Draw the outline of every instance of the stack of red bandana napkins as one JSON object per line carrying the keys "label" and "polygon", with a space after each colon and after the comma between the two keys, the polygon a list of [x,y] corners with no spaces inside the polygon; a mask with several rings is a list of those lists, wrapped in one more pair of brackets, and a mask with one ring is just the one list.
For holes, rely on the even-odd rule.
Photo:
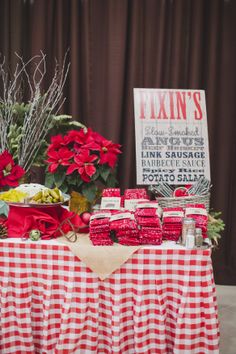
{"label": "stack of red bandana napkins", "polygon": [[103,212],[105,213],[97,213],[91,216],[90,223],[90,238],[93,244],[94,245],[99,246],[104,245],[108,246],[113,244],[113,242],[110,237],[110,227],[109,222],[111,214],[107,213]]}
{"label": "stack of red bandana napkins", "polygon": [[178,241],[178,240],[182,233],[182,220],[184,216],[184,212],[183,208],[179,207],[174,207],[170,208],[164,208],[163,211],[163,222],[162,226],[163,234],[163,239],[165,240]]}
{"label": "stack of red bandana napkins", "polygon": [[126,189],[124,193],[124,198],[127,199],[148,199],[148,195],[147,194],[146,189],[142,188],[138,188],[134,189]]}
{"label": "stack of red bandana napkins", "polygon": [[127,209],[133,211],[135,210],[137,204],[141,201],[149,201],[149,199],[146,190],[143,188],[137,188],[135,189],[126,189],[124,193],[123,200],[123,204],[126,210]]}
{"label": "stack of red bandana napkins", "polygon": [[161,215],[161,210],[157,202],[148,202],[144,203],[139,203],[136,208],[135,215],[138,224],[140,229],[139,234],[141,244],[147,244],[160,245],[162,242],[162,231],[160,219]]}
{"label": "stack of red bandana napkins", "polygon": [[121,204],[120,188],[107,188],[103,190],[101,201],[101,209],[110,210],[120,210]]}
{"label": "stack of red bandana napkins", "polygon": [[120,197],[120,188],[105,188],[102,193],[102,197]]}
{"label": "stack of red bandana napkins", "polygon": [[111,216],[110,221],[111,238],[112,237],[114,237],[120,244],[130,246],[140,245],[139,238],[139,233],[138,226],[135,220],[134,215],[129,212],[121,212],[115,214]]}
{"label": "stack of red bandana napkins", "polygon": [[194,219],[196,223],[195,227],[197,228],[201,228],[203,238],[207,238],[207,228],[208,216],[207,211],[204,204],[187,204],[186,206],[185,215],[186,217]]}

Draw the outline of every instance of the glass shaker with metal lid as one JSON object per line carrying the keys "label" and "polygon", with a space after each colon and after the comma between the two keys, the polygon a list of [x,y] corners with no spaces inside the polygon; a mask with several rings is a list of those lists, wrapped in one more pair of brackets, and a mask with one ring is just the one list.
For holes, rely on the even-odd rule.
{"label": "glass shaker with metal lid", "polygon": [[182,233],[181,242],[184,246],[186,243],[186,237],[189,230],[192,230],[189,232],[193,233],[191,232],[195,233],[195,220],[192,218],[185,217],[184,219],[183,217],[182,228]]}
{"label": "glass shaker with metal lid", "polygon": [[201,247],[203,245],[203,241],[202,230],[201,228],[196,228],[195,231],[195,242],[197,247]]}

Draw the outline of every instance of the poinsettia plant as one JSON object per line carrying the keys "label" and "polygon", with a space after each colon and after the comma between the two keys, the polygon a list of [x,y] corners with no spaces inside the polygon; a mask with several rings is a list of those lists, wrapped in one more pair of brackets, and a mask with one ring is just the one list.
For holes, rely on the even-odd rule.
{"label": "poinsettia plant", "polygon": [[71,130],[63,136],[61,134],[51,137],[51,143],[47,150],[47,161],[48,165],[45,184],[49,187],[56,186],[64,192],[69,192],[76,191],[82,194],[91,203],[95,201],[103,187],[111,187],[115,186],[117,182],[115,176],[117,159],[119,154],[121,153],[120,149],[121,145],[113,143],[112,141],[108,140],[90,128],[85,127],[78,130]]}
{"label": "poinsettia plant", "polygon": [[19,182],[21,178],[25,175],[25,170],[20,166],[16,164],[15,163],[11,154],[6,150],[0,154],[0,188],[7,187],[15,187],[19,185]]}

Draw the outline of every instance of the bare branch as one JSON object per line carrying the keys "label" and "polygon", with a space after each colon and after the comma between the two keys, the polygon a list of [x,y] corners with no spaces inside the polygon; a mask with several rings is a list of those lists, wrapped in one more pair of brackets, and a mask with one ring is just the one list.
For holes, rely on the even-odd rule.
{"label": "bare branch", "polygon": [[[20,62],[16,66],[12,79],[9,78],[9,74],[5,67],[5,59],[0,65],[0,83],[3,89],[3,93],[0,99],[0,147],[1,151],[7,149],[9,144],[7,137],[10,127],[14,120],[14,106],[22,103],[18,99],[23,97],[22,90],[22,80],[24,80],[25,88],[29,96],[28,104],[29,108],[24,115],[22,127],[22,137],[20,141],[18,152],[18,163],[28,172],[39,151],[41,144],[48,132],[50,126],[53,119],[53,115],[57,114],[64,102],[63,95],[63,90],[68,73],[70,64],[66,64],[67,54],[65,55],[61,69],[57,61],[55,67],[52,79],[45,93],[42,87],[47,72],[46,67],[46,56],[42,51],[40,54],[33,57],[26,62],[24,62],[23,58],[17,54],[16,55]],[[30,69],[32,72],[30,75]]]}

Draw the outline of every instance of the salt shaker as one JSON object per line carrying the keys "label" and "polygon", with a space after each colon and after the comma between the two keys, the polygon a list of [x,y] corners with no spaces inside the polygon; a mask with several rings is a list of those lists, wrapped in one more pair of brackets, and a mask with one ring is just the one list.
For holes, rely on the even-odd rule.
{"label": "salt shaker", "polygon": [[195,237],[194,230],[188,230],[186,237],[186,240],[185,245],[187,249],[193,249],[195,246]]}
{"label": "salt shaker", "polygon": [[194,235],[195,227],[195,220],[192,218],[187,218],[187,217],[183,219],[182,226],[182,235],[181,242],[184,246],[186,244],[186,240],[188,232],[191,231]]}

